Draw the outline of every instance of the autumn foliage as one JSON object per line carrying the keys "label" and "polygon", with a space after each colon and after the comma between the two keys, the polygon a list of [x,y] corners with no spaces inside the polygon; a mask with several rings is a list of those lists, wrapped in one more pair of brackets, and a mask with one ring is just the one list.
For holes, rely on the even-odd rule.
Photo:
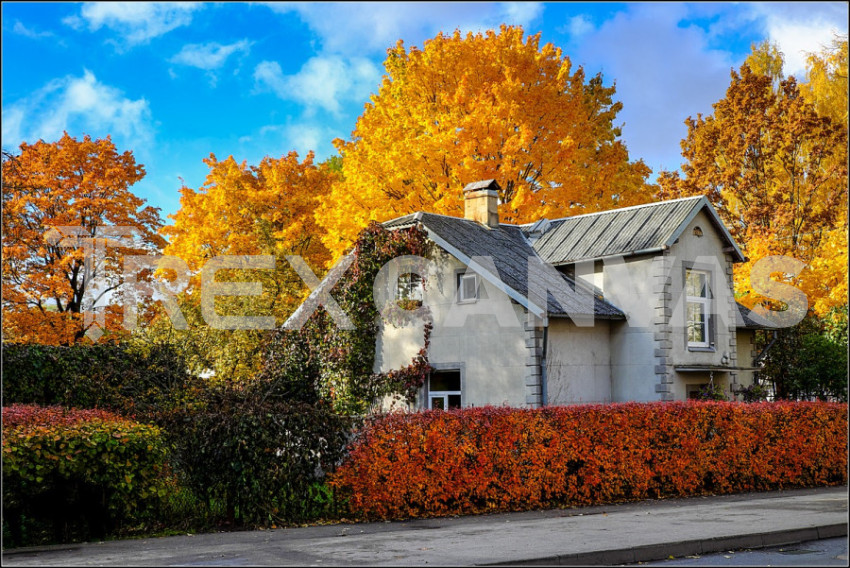
{"label": "autumn foliage", "polygon": [[678,402],[672,403],[599,405],[526,409],[488,407],[389,415],[376,418],[353,445],[349,457],[330,482],[349,502],[350,509],[372,519],[395,519],[585,505],[655,497],[698,495],[845,483],[847,476],[847,411],[844,405],[828,403],[763,403]]}
{"label": "autumn foliage", "polygon": [[212,154],[204,161],[210,169],[204,185],[196,190],[188,187],[182,187],[181,208],[172,218],[175,222],[162,230],[170,239],[166,254],[177,256],[186,261],[191,271],[199,270],[207,260],[218,255],[297,254],[305,257],[309,264],[320,266],[327,260],[328,254],[318,239],[313,213],[321,197],[326,194],[335,175],[327,166],[315,164],[312,151],[301,160],[295,151],[277,159],[266,157],[256,166],[237,162],[232,156],[220,161]]}
{"label": "autumn foliage", "polygon": [[[292,152],[278,159],[264,158],[258,166],[250,166],[245,162],[239,163],[231,156],[221,162],[213,155],[203,161],[211,168],[204,185],[196,190],[188,187],[182,188],[181,208],[172,218],[175,222],[161,231],[171,239],[164,252],[184,260],[193,275],[191,288],[200,284],[200,271],[209,260],[221,255],[271,255],[275,257],[275,271],[250,274],[230,275],[230,279],[263,280],[264,295],[249,306],[241,298],[222,303],[222,312],[257,315],[277,315],[283,321],[297,306],[306,290],[285,259],[285,255],[300,255],[315,269],[329,260],[329,254],[319,239],[313,215],[320,197],[326,194],[335,175],[327,166],[314,164],[312,152],[300,161],[297,153]],[[226,272],[218,280],[229,279]]]}
{"label": "autumn foliage", "polygon": [[165,253],[184,260],[190,272],[189,293],[180,295],[180,309],[187,322],[187,330],[175,330],[168,318],[160,317],[148,328],[150,339],[174,341],[182,345],[192,366],[199,371],[213,369],[217,375],[233,379],[250,378],[257,372],[266,331],[251,329],[217,329],[201,311],[200,294],[195,293],[202,279],[201,270],[217,257],[229,255],[269,255],[274,257],[274,269],[253,270],[231,269],[219,271],[215,280],[227,282],[259,282],[263,291],[257,296],[219,296],[215,301],[216,314],[224,316],[253,316],[275,318],[273,325],[281,325],[309,291],[287,260],[288,255],[299,255],[314,272],[319,272],[330,256],[320,239],[314,216],[320,198],[327,193],[337,175],[327,164],[315,164],[312,152],[301,159],[295,151],[277,159],[266,157],[257,166],[237,161],[231,156],[221,161],[211,154],[204,162],[210,167],[205,183],[197,189],[183,186],[180,211],[170,217],[174,223],[161,231],[170,239]]}
{"label": "autumn foliage", "polygon": [[[119,291],[123,254],[147,254],[158,250],[165,242],[157,233],[161,225],[158,209],[147,206],[129,188],[145,176],[144,168],[136,163],[131,152],[119,153],[110,138],[94,140],[87,136],[81,141],[66,134],[57,142],[21,143],[19,155],[4,155],[2,167],[3,202],[2,241],[3,269],[3,331],[5,340],[47,344],[68,344],[81,341],[93,321],[86,323],[83,313],[109,294]],[[105,311],[104,331],[120,332],[122,328],[121,312],[114,305],[99,309]],[[132,231],[132,242],[118,240],[116,228]],[[96,243],[104,254],[86,253]],[[86,255],[92,260],[87,266]]]}
{"label": "autumn foliage", "polygon": [[476,34],[439,34],[420,49],[399,44],[388,51],[383,82],[359,119],[350,141],[334,141],[340,153],[344,178],[335,184],[317,212],[317,222],[326,230],[322,241],[337,256],[344,252],[369,221],[382,221],[421,210],[457,216],[463,213],[462,189],[468,182],[496,178],[502,187],[500,215],[504,222],[519,223],[648,202],[645,180],[651,171],[641,161],[631,162],[614,121],[623,104],[614,101],[615,88],[604,86],[601,74],[588,79],[582,68],[574,68],[570,60],[551,44],[541,46],[539,34],[525,38],[521,28],[502,26],[500,30]]}
{"label": "autumn foliage", "polygon": [[[792,281],[808,296],[810,308],[820,317],[847,303],[847,201],[848,197],[847,140],[847,115],[834,110],[835,90],[846,91],[846,55],[843,64],[843,87],[839,78],[831,83],[823,76],[829,72],[822,65],[813,67],[812,83],[800,86],[794,77],[783,78],[781,56],[767,45],[758,49],[738,72],[733,72],[726,96],[715,104],[712,115],[687,119],[687,137],[682,141],[683,157],[682,176],[677,172],[662,172],[659,178],[662,198],[705,194],[718,210],[726,225],[742,246],[749,260],[735,270],[735,286],[741,302],[752,308],[765,300],[751,287],[751,270],[755,263],[768,256],[787,256],[801,260],[808,267]],[[822,60],[814,57],[812,65]]]}

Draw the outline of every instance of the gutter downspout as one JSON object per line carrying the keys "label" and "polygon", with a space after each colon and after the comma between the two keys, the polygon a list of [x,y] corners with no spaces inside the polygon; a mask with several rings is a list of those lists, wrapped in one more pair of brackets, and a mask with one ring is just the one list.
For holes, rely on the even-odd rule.
{"label": "gutter downspout", "polygon": [[548,321],[547,325],[543,327],[542,349],[541,362],[541,407],[547,406],[548,402],[548,392],[547,361],[548,331]]}

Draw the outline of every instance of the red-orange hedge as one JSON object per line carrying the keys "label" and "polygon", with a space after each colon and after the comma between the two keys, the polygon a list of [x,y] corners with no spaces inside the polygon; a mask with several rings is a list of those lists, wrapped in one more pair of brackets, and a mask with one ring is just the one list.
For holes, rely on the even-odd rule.
{"label": "red-orange hedge", "polygon": [[349,456],[330,481],[352,511],[366,518],[393,519],[594,504],[648,498],[839,484],[847,481],[847,406],[830,403],[776,403],[674,402],[670,403],[641,403],[525,409],[489,407],[388,415],[375,419],[354,443]]}

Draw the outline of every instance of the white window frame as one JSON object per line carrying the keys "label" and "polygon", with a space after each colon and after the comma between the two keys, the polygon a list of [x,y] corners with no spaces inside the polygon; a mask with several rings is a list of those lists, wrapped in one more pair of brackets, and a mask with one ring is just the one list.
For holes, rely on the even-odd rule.
{"label": "white window frame", "polygon": [[[711,294],[710,290],[711,276],[711,272],[690,268],[685,269],[685,282],[684,282],[686,301],[685,320],[686,318],[686,335],[688,342],[688,347],[701,348],[711,348],[711,342],[710,318],[711,314]],[[690,319],[691,307],[693,305],[700,306],[700,311],[703,315],[704,336],[704,341],[695,341],[691,340],[691,330],[695,328],[696,321]],[[691,296],[689,293],[689,279],[692,274],[701,275],[704,280],[703,284],[704,296]]]}
{"label": "white window frame", "polygon": [[[472,303],[478,301],[479,291],[479,280],[478,275],[474,273],[468,274],[462,273],[458,273],[458,303]],[[464,294],[465,287],[463,282],[468,279],[472,279],[474,283],[474,295],[471,297],[466,297]]]}
{"label": "white window frame", "polygon": [[424,299],[424,290],[422,276],[415,272],[399,274],[396,295],[396,300],[405,301],[413,300],[422,302]]}
{"label": "white window frame", "polygon": [[449,410],[449,396],[458,396],[460,399],[460,406],[463,407],[462,382],[462,374],[460,370],[448,369],[433,370],[437,373],[444,372],[458,372],[460,390],[450,391],[431,391],[431,376],[428,377],[427,404],[427,408],[432,410],[435,409],[433,405],[433,399],[440,398],[443,402],[443,408],[440,410]]}

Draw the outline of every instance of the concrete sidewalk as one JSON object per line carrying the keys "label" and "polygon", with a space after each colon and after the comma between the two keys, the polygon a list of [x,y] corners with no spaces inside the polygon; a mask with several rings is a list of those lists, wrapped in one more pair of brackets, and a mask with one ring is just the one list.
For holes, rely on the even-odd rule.
{"label": "concrete sidewalk", "polygon": [[207,565],[233,566],[252,565],[363,565],[620,564],[728,550],[786,544],[848,535],[848,488],[838,487],[657,501],[553,511],[544,511],[387,523],[346,524],[289,529],[208,534],[12,550],[2,554],[5,566],[89,566],[122,565],[180,566]]}

